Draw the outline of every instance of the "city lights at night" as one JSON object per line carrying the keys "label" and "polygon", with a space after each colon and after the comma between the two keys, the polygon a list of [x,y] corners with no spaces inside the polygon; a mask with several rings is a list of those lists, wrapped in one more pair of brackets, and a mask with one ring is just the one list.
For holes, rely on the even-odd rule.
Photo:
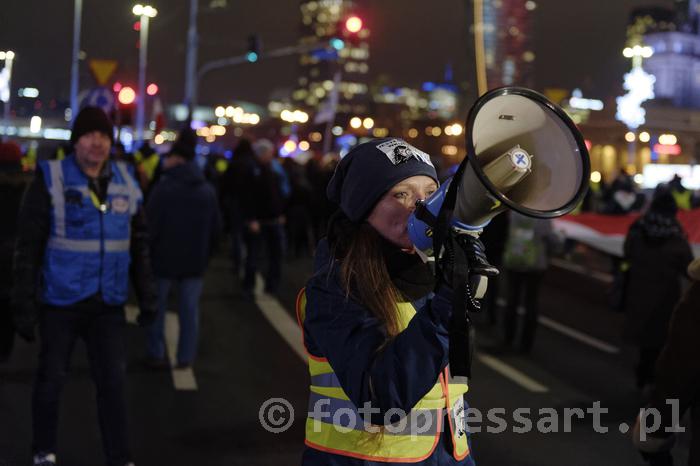
{"label": "city lights at night", "polygon": [[453,466],[700,466],[700,81],[700,0],[472,0],[427,2],[418,0],[201,0],[132,2],[23,0],[3,2],[0,46],[0,466],[382,465]]}

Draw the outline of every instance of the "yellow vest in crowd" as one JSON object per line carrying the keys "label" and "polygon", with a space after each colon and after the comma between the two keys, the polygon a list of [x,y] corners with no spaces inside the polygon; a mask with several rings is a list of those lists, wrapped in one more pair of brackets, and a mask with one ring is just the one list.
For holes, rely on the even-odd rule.
{"label": "yellow vest in crowd", "polygon": [[[306,422],[306,445],[317,450],[370,461],[395,462],[416,462],[424,460],[432,455],[440,440],[445,409],[449,414],[449,427],[453,444],[453,456],[458,462],[470,454],[464,424],[465,417],[463,396],[468,390],[466,377],[450,377],[449,366],[442,371],[431,390],[412,408],[408,416],[395,424],[384,426],[365,424],[357,409],[343,390],[333,369],[326,358],[315,357],[307,352],[309,369],[311,378],[310,389],[309,415]],[[400,331],[404,330],[417,312],[410,302],[397,303],[400,316]],[[297,317],[303,334],[303,324],[306,313],[306,296],[303,288],[297,299]],[[350,412],[354,412],[355,426],[341,424]],[[458,427],[456,418],[460,419]]]}
{"label": "yellow vest in crowd", "polygon": [[686,190],[682,191],[672,190],[671,192],[673,196],[678,208],[682,210],[691,210],[692,206],[692,193],[690,190]]}
{"label": "yellow vest in crowd", "polygon": [[142,169],[146,176],[149,182],[153,180],[155,172],[159,164],[160,160],[159,153],[155,152],[147,157],[144,157],[140,151],[136,151],[134,155],[134,159],[138,166]]}

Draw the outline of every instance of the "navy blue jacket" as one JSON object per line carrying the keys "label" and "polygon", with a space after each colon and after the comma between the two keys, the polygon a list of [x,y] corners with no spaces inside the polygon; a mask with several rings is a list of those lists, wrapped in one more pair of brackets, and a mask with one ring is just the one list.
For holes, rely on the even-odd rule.
{"label": "navy blue jacket", "polygon": [[156,277],[174,279],[203,276],[207,266],[211,251],[217,240],[221,229],[221,222],[215,190],[206,180],[202,172],[193,161],[166,170],[151,192],[146,208],[151,245],[153,269]]}
{"label": "navy blue jacket", "polygon": [[[349,399],[358,407],[367,402],[381,411],[370,422],[383,425],[384,414],[391,408],[398,408],[407,413],[435,385],[439,374],[448,364],[448,325],[451,313],[450,290],[437,294],[430,299],[426,297],[413,303],[417,313],[406,328],[378,353],[377,349],[385,342],[386,332],[381,323],[364,307],[351,299],[347,299],[339,281],[339,268],[337,262],[331,262],[327,242],[322,240],[317,250],[315,262],[315,273],[306,286],[306,315],[304,323],[304,336],[307,349],[314,356],[327,358]],[[302,465],[307,466],[368,466],[384,464],[327,453],[307,447],[304,451]],[[426,466],[449,465],[474,465],[472,454],[459,463],[453,458],[449,429],[447,429],[433,454],[423,462],[409,464]],[[373,394],[369,387],[370,377],[373,382]]]}

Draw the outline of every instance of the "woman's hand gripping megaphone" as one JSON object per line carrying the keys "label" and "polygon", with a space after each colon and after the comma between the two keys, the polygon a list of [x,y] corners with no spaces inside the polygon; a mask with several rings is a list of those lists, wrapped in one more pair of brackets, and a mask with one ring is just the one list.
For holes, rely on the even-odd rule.
{"label": "woman's hand gripping megaphone", "polygon": [[465,294],[464,298],[470,311],[480,311],[480,303],[476,300],[482,298],[486,290],[488,277],[493,277],[499,275],[499,270],[488,262],[484,245],[475,233],[462,232],[453,228],[446,239],[442,255],[438,259],[438,268],[442,282],[454,290],[460,289],[460,285],[465,284]]}

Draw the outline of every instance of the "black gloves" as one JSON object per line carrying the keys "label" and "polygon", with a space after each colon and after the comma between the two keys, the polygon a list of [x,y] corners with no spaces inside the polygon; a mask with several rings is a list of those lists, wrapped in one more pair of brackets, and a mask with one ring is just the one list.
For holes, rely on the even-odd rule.
{"label": "black gloves", "polygon": [[443,281],[452,288],[456,287],[455,279],[455,275],[463,275],[466,271],[470,276],[479,275],[490,277],[499,275],[498,269],[491,265],[488,261],[483,243],[476,237],[470,234],[462,233],[451,231],[445,242],[445,246],[444,253],[440,259],[440,268]]}

